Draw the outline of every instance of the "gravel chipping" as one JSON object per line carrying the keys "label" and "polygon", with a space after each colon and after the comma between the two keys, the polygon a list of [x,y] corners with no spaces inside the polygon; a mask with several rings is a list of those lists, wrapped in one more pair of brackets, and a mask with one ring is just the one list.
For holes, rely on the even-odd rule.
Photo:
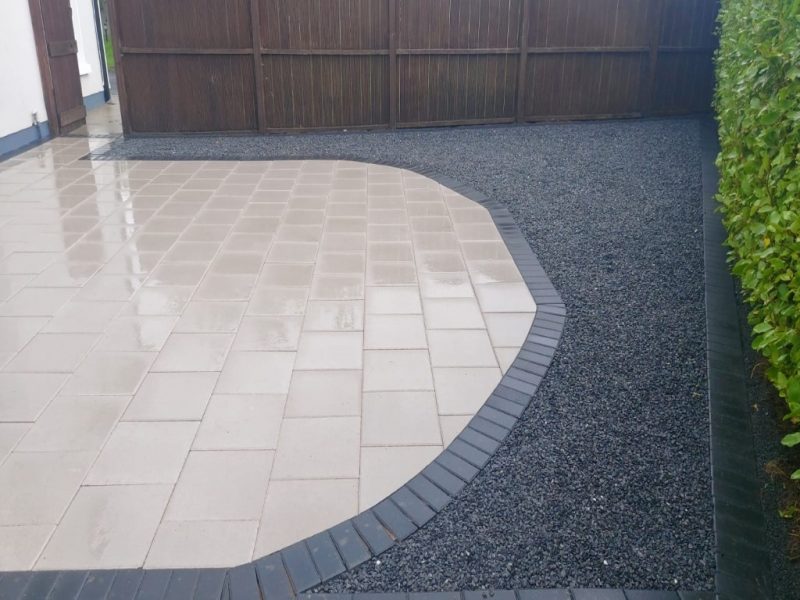
{"label": "gravel chipping", "polygon": [[605,587],[713,590],[713,532],[705,367],[704,278],[698,120],[691,119],[644,120],[279,136],[136,138],[112,143],[108,158],[261,159],[307,157],[397,161],[429,168],[472,186],[507,205],[567,305],[568,317],[561,344],[548,374],[519,424],[479,476],[424,528],[374,561],[325,583],[317,591],[428,591],[488,588]]}

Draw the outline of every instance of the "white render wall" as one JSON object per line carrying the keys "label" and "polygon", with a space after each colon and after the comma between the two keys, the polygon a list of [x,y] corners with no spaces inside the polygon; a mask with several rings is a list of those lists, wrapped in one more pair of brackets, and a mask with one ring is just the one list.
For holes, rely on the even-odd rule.
{"label": "white render wall", "polygon": [[41,81],[29,9],[28,0],[2,0],[2,17],[0,21],[0,138],[29,127],[33,124],[32,112],[37,112],[39,120],[43,122],[48,120],[42,92]]}
{"label": "white render wall", "polygon": [[[0,26],[0,138],[28,128],[34,123],[32,113],[36,112],[40,122],[46,122],[47,118],[29,8],[28,0],[2,0]],[[71,0],[73,12],[73,25],[79,49],[79,68],[81,72],[82,93],[85,97],[103,91],[103,80],[94,17],[92,0]]]}

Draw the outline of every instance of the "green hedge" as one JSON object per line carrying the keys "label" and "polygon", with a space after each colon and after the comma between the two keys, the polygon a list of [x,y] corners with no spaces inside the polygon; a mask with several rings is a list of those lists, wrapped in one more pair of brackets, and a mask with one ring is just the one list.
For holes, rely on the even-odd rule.
{"label": "green hedge", "polygon": [[[717,57],[717,88],[715,101],[721,146],[718,164],[721,178],[719,192],[734,272],[741,280],[743,290],[750,307],[749,320],[754,333],[753,345],[769,362],[768,376],[789,405],[788,419],[800,425],[800,0],[723,0],[720,16],[720,47]],[[800,444],[800,432],[785,436],[784,443],[789,446]],[[792,477],[800,478],[800,469]]]}

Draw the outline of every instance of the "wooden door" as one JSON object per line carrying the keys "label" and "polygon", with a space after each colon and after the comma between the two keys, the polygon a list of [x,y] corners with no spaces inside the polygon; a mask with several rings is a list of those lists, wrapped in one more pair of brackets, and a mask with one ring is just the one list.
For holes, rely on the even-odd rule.
{"label": "wooden door", "polygon": [[77,47],[72,22],[72,14],[69,0],[29,0],[34,33],[36,41],[44,94],[47,107],[49,124],[53,135],[62,134],[85,124],[86,111],[84,107],[77,56]]}

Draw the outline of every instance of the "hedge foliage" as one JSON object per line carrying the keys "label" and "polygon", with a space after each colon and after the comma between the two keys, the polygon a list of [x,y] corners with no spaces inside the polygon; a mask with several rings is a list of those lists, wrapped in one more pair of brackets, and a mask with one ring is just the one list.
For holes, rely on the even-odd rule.
{"label": "hedge foliage", "polygon": [[[788,403],[788,419],[800,426],[800,0],[723,0],[720,15],[720,48],[717,55],[717,88],[715,101],[721,146],[718,164],[721,179],[719,193],[734,272],[739,278],[750,308],[749,319],[754,334],[753,347],[762,353],[769,363],[767,375]],[[800,444],[800,431],[786,436],[783,441],[788,446]],[[800,469],[792,477],[800,479]]]}

